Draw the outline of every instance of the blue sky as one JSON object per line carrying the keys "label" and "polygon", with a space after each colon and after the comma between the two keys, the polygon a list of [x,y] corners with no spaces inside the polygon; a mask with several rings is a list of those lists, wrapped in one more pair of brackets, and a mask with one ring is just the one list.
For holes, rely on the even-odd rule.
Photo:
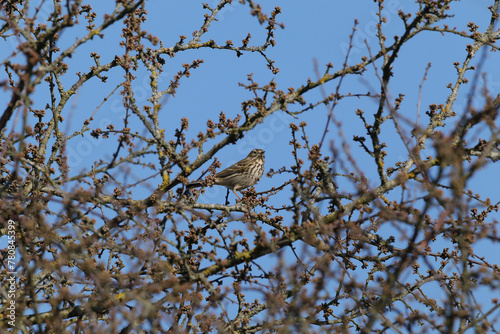
{"label": "blue sky", "polygon": [[[267,69],[265,59],[257,53],[245,54],[239,58],[232,51],[200,49],[179,53],[172,59],[166,59],[165,71],[160,78],[160,86],[166,87],[182,63],[189,63],[194,59],[203,59],[205,64],[193,70],[189,79],[183,79],[175,97],[169,97],[161,113],[161,121],[167,132],[177,128],[182,117],[190,118],[189,135],[194,136],[205,127],[207,119],[216,119],[221,111],[232,117],[241,112],[241,101],[253,97],[249,92],[238,86],[238,82],[247,83],[247,74],[252,73],[255,81],[263,85],[273,78],[281,90],[305,84],[308,78],[316,79],[315,64],[322,75],[326,63],[333,62],[335,71],[342,67],[355,17],[359,21],[348,63],[353,64],[368,53],[365,44],[365,39],[375,53],[378,49],[378,41],[374,34],[377,7],[370,1],[339,5],[331,1],[317,1],[313,3],[300,1],[268,1],[263,4],[266,12],[275,6],[281,6],[282,14],[278,15],[278,22],[285,22],[285,30],[278,28],[275,32],[277,45],[267,51],[268,57],[274,60],[281,71],[275,76]],[[403,92],[406,96],[402,111],[410,120],[416,120],[416,108],[418,89],[428,62],[432,64],[422,91],[421,122],[427,121],[424,112],[430,103],[443,103],[449,91],[445,86],[454,79],[453,61],[463,61],[465,54],[464,47],[470,42],[461,37],[448,35],[444,37],[435,32],[426,32],[410,41],[402,51],[394,67],[395,75],[391,82],[390,89],[394,96]],[[167,2],[150,0],[147,5],[149,16],[144,28],[161,39],[167,46],[177,42],[179,35],[191,36],[191,32],[199,28],[204,10],[198,1]],[[256,129],[257,134],[234,147],[229,147],[220,152],[219,159],[227,165],[244,157],[255,145],[267,151],[267,167],[276,169],[281,161],[288,158],[290,132],[288,127],[280,127],[291,119],[282,115]],[[263,27],[247,14],[249,8],[236,2],[221,12],[202,41],[214,38],[220,45],[230,38],[236,44],[251,32],[253,42],[261,42],[264,36]],[[77,70],[85,70],[94,63],[88,54],[97,49],[103,63],[110,61],[122,49],[118,46],[120,30],[113,28],[105,32],[104,39],[96,38],[89,44],[82,46],[69,62],[70,70],[62,82],[73,83],[76,79]],[[73,107],[70,113],[72,124],[81,124],[81,120],[88,118],[122,78],[122,74],[110,72],[108,83],[103,85],[96,77],[72,98]],[[489,14],[482,1],[452,2],[456,17],[447,19],[450,25],[465,31],[467,22],[472,19],[481,27],[486,27]],[[349,99],[343,100],[335,112],[349,141],[354,133],[360,136],[360,121],[352,116],[355,109],[360,108],[368,112],[377,105],[366,99]],[[74,138],[69,148],[76,173],[80,164],[84,167],[87,158],[104,148],[99,141],[86,136]],[[413,10],[416,4],[394,0],[386,1],[387,23],[384,28],[389,39],[402,34],[403,26],[396,9]],[[104,128],[106,124],[119,122],[124,117],[120,96],[116,92],[94,117],[94,126]],[[379,90],[378,80],[371,69],[362,77],[346,78],[340,93],[364,93]],[[328,112],[327,108],[319,108],[302,115],[312,129],[308,134],[313,142],[321,135]],[[133,88],[139,103],[147,103],[149,88],[149,73],[140,70]],[[492,90],[500,88],[500,69],[496,66],[488,66],[487,77]],[[77,32],[84,33],[84,27],[77,27],[61,36],[61,42],[73,43]],[[98,23],[103,9],[109,9],[107,2],[91,1],[94,10],[98,12]],[[398,152],[389,151],[388,161],[397,161],[405,157],[405,150]],[[316,91],[305,95],[307,102],[314,102],[321,97]],[[333,92],[337,81],[324,86],[328,93]],[[464,93],[455,105],[466,105]],[[40,110],[46,104],[46,98],[39,101]],[[338,139],[332,131],[328,140]],[[495,54],[489,55],[490,64],[494,62]],[[350,142],[352,149],[357,150],[357,144]],[[299,110],[299,106],[291,106],[292,111]],[[81,129],[77,125],[70,130]]]}
{"label": "blue sky", "polygon": [[[265,60],[258,54],[245,54],[238,59],[232,51],[196,50],[186,51],[167,61],[160,85],[166,87],[172,77],[180,68],[180,64],[197,59],[204,59],[204,65],[192,71],[191,78],[182,81],[175,97],[170,97],[162,110],[162,123],[168,131],[177,127],[182,117],[188,117],[190,121],[189,135],[204,129],[207,118],[216,119],[222,110],[231,118],[241,111],[240,102],[252,95],[238,86],[238,82],[246,83],[247,74],[252,73],[255,81],[264,84],[273,78],[283,90],[305,84],[308,77],[315,78],[314,64],[317,60],[320,74],[324,72],[324,64],[332,61],[336,69],[340,69],[344,61],[345,51],[355,18],[360,21],[349,63],[354,63],[368,53],[364,44],[366,38],[374,53],[377,49],[377,39],[373,34],[375,6],[369,1],[365,3],[364,11],[360,11],[358,6],[340,6],[330,1],[317,1],[312,5],[299,1],[289,1],[285,4],[275,1],[266,3],[269,8],[281,4],[283,12],[277,19],[285,23],[285,29],[275,30],[277,46],[266,52],[281,70],[276,76],[265,68]],[[465,44],[471,43],[463,38],[446,36],[446,41],[438,32],[427,32],[410,41],[395,64],[395,76],[390,88],[394,96],[401,92],[406,94],[403,112],[411,119],[416,119],[416,105],[418,89],[428,62],[433,62],[423,89],[421,116],[429,103],[442,103],[449,90],[445,86],[454,79],[453,61],[463,61]],[[201,25],[199,13],[205,13],[200,4],[194,1],[176,2],[172,4],[167,2],[150,1],[147,8],[151,16],[145,26],[152,33],[156,35],[167,44],[177,42],[179,34],[188,36]],[[256,41],[262,40],[262,27],[247,15],[248,8],[235,2],[211,27],[204,39],[212,38],[221,44],[229,38],[236,43],[241,40],[250,32]],[[97,78],[93,83],[82,89],[75,98],[75,119],[88,118],[97,106],[115,87],[110,84],[101,84]],[[88,54],[96,48],[101,56],[101,62],[109,61],[115,55],[114,48],[118,48],[118,40],[113,38],[121,33],[115,29],[106,33],[103,40],[96,38],[70,61],[80,65],[93,63]],[[448,20],[464,30],[466,22],[472,17],[481,26],[481,17],[486,27],[488,13],[475,2],[460,2],[451,4],[456,7],[456,17]],[[341,93],[357,93],[378,90],[379,85],[372,71],[361,78],[347,78]],[[271,141],[262,133],[258,142],[266,151],[274,155],[288,152],[289,129],[285,129]],[[117,121],[123,117],[119,95],[115,94],[105,108],[101,108],[95,116],[96,122]],[[387,35],[390,39],[392,34],[401,35],[403,26],[393,10],[401,1],[387,1]],[[304,116],[312,127],[322,130],[327,114],[327,108],[317,108]],[[149,84],[148,73],[138,72],[138,79],[134,87],[138,100],[146,102]],[[339,107],[337,115],[352,115],[354,108],[372,108],[376,106],[364,100],[352,100]],[[500,87],[500,75],[497,67],[491,65],[487,70],[491,88]],[[358,126],[352,118],[346,117],[344,122],[348,124],[344,129],[348,137],[355,132],[359,134]],[[235,149],[237,155],[228,148],[221,153],[221,161],[226,153],[235,160],[246,155],[249,148],[242,150]],[[306,95],[307,100],[313,102],[319,97],[315,93]],[[326,90],[330,93],[335,86],[336,82],[327,85]],[[110,82],[121,80],[121,74],[114,79],[110,72]],[[314,141],[314,134],[320,135],[319,131],[311,131],[310,135]],[[69,41],[73,38],[69,33],[66,37]],[[67,82],[72,82],[70,74]],[[456,104],[466,103],[460,100]]]}

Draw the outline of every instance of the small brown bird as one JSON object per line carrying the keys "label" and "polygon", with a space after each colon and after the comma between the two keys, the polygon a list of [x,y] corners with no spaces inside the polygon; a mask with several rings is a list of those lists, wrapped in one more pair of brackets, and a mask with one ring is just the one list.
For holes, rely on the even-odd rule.
{"label": "small brown bird", "polygon": [[[265,152],[261,149],[255,149],[250,152],[248,156],[242,160],[223,170],[215,175],[215,185],[222,185],[232,190],[239,200],[241,199],[236,192],[247,188],[256,184],[262,176],[264,171],[264,157]],[[200,181],[195,181],[186,185],[186,189],[203,186]]]}

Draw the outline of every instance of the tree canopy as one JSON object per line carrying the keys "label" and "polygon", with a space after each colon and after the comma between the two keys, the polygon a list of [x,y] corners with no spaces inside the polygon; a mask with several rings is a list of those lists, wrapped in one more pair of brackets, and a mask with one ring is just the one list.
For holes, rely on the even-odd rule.
{"label": "tree canopy", "polygon": [[[449,0],[419,0],[407,5],[399,1],[301,2],[215,0],[209,3],[132,0],[54,2],[3,1],[0,6],[2,49],[0,136],[0,209],[1,287],[0,328],[4,331],[56,333],[355,333],[443,333],[498,332],[499,290],[498,173],[495,163],[500,158],[498,38],[499,0],[468,3]],[[265,151],[265,171],[259,183],[240,192],[241,200],[216,183],[215,174],[245,157],[255,148]],[[200,188],[185,187],[194,180]]]}

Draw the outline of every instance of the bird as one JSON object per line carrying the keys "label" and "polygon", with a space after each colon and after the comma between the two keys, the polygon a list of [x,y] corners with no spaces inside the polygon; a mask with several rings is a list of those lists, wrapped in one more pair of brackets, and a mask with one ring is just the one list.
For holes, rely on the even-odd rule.
{"label": "bird", "polygon": [[[215,185],[221,185],[233,191],[237,198],[241,200],[240,196],[235,191],[240,191],[256,184],[262,176],[264,171],[265,152],[261,149],[253,149],[248,155],[247,157],[221,171],[215,175]],[[187,184],[186,187],[188,189],[202,186],[202,181],[194,181]]]}

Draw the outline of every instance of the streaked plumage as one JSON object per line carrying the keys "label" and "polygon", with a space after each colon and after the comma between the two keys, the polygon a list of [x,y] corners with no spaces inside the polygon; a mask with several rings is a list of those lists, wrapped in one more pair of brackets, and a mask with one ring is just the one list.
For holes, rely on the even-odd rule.
{"label": "streaked plumage", "polygon": [[[242,160],[223,170],[215,175],[215,185],[221,185],[231,189],[238,198],[241,199],[236,192],[247,188],[256,184],[262,176],[264,171],[264,166],[265,152],[260,149],[255,149],[250,152],[248,156]],[[195,181],[188,184],[187,188],[199,187],[202,185],[200,181]]]}

